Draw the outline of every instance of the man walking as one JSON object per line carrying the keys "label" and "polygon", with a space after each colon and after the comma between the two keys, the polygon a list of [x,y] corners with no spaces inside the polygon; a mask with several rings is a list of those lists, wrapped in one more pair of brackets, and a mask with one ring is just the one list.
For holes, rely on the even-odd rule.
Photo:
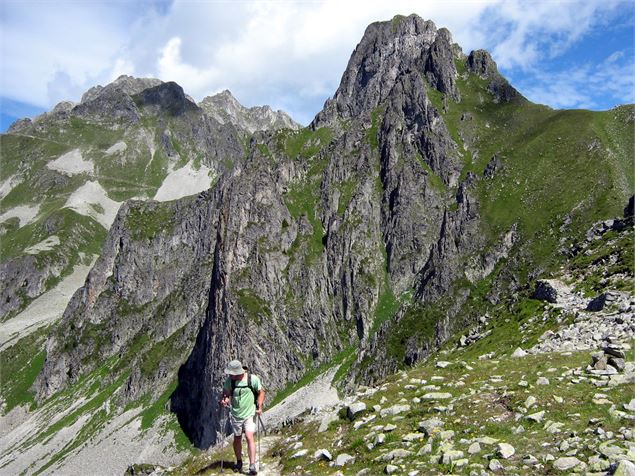
{"label": "man walking", "polygon": [[257,475],[256,450],[254,435],[256,428],[255,416],[261,416],[265,396],[265,392],[259,377],[249,373],[247,368],[242,366],[241,361],[233,360],[227,365],[225,372],[228,376],[223,385],[223,396],[219,404],[225,407],[231,406],[230,421],[234,437],[233,446],[236,458],[235,471],[242,472],[242,434],[244,433],[247,441],[249,464],[249,475]]}

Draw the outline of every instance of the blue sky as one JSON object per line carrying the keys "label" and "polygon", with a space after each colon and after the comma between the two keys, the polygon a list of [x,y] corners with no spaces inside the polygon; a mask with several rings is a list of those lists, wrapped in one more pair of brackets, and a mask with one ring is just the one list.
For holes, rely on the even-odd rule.
{"label": "blue sky", "polygon": [[479,48],[490,50],[501,71],[528,99],[557,108],[607,109],[616,105],[635,102],[635,1],[614,0],[502,0],[422,1],[406,0],[350,2],[334,1],[200,1],[170,0],[133,2],[120,0],[106,2],[4,0],[0,2],[0,131],[4,131],[16,118],[33,116],[52,107],[61,100],[79,101],[83,92],[97,84],[106,84],[122,74],[176,81],[196,100],[228,88],[246,106],[265,104],[285,110],[304,125],[320,110],[325,100],[334,93],[352,51],[370,22],[392,18],[396,14],[416,13],[442,27],[447,27],[466,53]]}

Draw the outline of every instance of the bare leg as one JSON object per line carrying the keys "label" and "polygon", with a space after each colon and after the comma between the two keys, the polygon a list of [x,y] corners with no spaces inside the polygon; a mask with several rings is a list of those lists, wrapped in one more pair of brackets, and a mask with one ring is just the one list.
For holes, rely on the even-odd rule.
{"label": "bare leg", "polygon": [[236,458],[237,461],[242,460],[242,451],[241,436],[234,436],[233,445],[234,451]]}
{"label": "bare leg", "polygon": [[250,464],[255,464],[256,456],[256,449],[254,437],[254,432],[250,432],[246,431],[245,433],[246,441],[247,439],[248,452]]}

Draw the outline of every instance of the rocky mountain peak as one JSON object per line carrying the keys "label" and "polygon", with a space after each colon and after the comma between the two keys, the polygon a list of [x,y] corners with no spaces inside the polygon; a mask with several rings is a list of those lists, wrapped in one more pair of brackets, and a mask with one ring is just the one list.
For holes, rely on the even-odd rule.
{"label": "rocky mountain peak", "polygon": [[221,92],[212,96],[206,97],[198,104],[204,111],[222,124],[231,123],[244,130],[250,133],[260,130],[274,130],[284,128],[297,129],[301,127],[288,114],[281,110],[273,111],[269,105],[248,108],[242,105],[233,95],[229,90],[226,89]]}
{"label": "rocky mountain peak", "polygon": [[130,96],[137,94],[145,89],[156,86],[162,83],[161,80],[154,78],[137,78],[126,75],[120,75],[117,79],[105,86],[98,85],[91,88],[83,94],[80,103],[83,103],[94,100],[104,93],[107,93],[113,91],[120,91]]}
{"label": "rocky mountain peak", "polygon": [[146,107],[155,108],[165,111],[174,116],[180,115],[188,111],[199,110],[198,106],[187,97],[181,87],[176,82],[166,82],[143,90],[133,98],[141,105]]}
{"label": "rocky mountain peak", "polygon": [[489,79],[488,89],[491,91],[497,101],[507,102],[516,99],[524,100],[524,97],[514,88],[507,81],[498,71],[496,64],[488,51],[482,49],[473,51],[470,53],[466,61],[466,66],[469,71],[485,79]]}
{"label": "rocky mountain peak", "polygon": [[452,42],[451,32],[444,28],[438,29],[432,21],[427,21],[414,14],[407,17],[397,16],[390,21],[376,22],[368,26],[361,40],[352,55],[334,97],[326,102],[324,110],[314,119],[314,127],[332,123],[336,118],[347,119],[372,110],[384,101],[400,78],[414,71],[422,71],[430,85],[458,100],[459,94],[455,84],[457,73],[454,60],[462,55],[460,48]]}

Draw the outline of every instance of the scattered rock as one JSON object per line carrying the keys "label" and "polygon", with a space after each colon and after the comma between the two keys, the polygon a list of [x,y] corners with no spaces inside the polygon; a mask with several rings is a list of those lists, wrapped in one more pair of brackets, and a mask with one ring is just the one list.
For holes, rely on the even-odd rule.
{"label": "scattered rock", "polygon": [[348,418],[352,420],[360,413],[364,412],[367,408],[365,403],[363,402],[358,402],[350,404],[347,408],[347,414]]}
{"label": "scattered rock", "polygon": [[448,399],[452,398],[452,394],[448,393],[440,392],[430,392],[432,393],[427,393],[420,397],[424,400],[439,400]]}
{"label": "scattered rock", "polygon": [[408,433],[402,437],[402,441],[406,442],[410,442],[419,440],[424,439],[426,435],[423,433]]}
{"label": "scattered rock", "polygon": [[464,454],[463,451],[457,450],[448,450],[443,452],[442,459],[442,463],[445,464],[451,464],[451,463],[463,458]]}
{"label": "scattered rock", "polygon": [[491,437],[485,436],[486,437],[481,437],[476,439],[477,442],[481,444],[488,445],[492,445],[497,443],[499,441],[498,440]]}
{"label": "scattered rock", "polygon": [[340,467],[345,465],[349,463],[353,463],[355,459],[354,457],[348,454],[344,453],[343,453],[339,455],[338,455],[334,463],[335,466]]}
{"label": "scattered rock", "polygon": [[568,287],[563,283],[554,279],[542,279],[537,281],[535,290],[531,298],[549,302],[554,304],[558,302],[558,298],[562,295],[570,292]]}
{"label": "scattered rock", "polygon": [[481,452],[481,447],[479,443],[478,442],[474,442],[469,446],[468,451],[467,449],[468,454],[473,455],[478,453]]}
{"label": "scattered rock", "polygon": [[384,472],[387,474],[392,474],[398,471],[400,469],[396,466],[391,464],[389,464],[385,467]]}
{"label": "scattered rock", "polygon": [[383,417],[388,416],[393,416],[403,412],[408,411],[411,409],[410,405],[401,405],[397,404],[387,408],[385,408],[380,411],[380,415]]}
{"label": "scattered rock", "polygon": [[397,458],[403,458],[412,455],[412,452],[404,449],[395,449],[383,455],[381,458],[384,461],[390,461]]}
{"label": "scattered rock", "polygon": [[290,457],[293,458],[298,458],[306,456],[306,455],[308,452],[308,450],[307,449],[303,449],[295,453]]}
{"label": "scattered rock", "polygon": [[515,450],[513,446],[507,443],[499,443],[497,447],[497,451],[496,452],[497,456],[498,456],[504,459],[508,459],[509,458],[515,454]]}
{"label": "scattered rock", "polygon": [[499,472],[499,471],[503,471],[504,469],[503,465],[496,459],[492,459],[489,463],[488,467],[490,471]]}
{"label": "scattered rock", "polygon": [[526,416],[526,419],[538,423],[543,421],[545,415],[545,411],[544,410]]}
{"label": "scattered rock", "polygon": [[314,454],[314,459],[323,459],[328,461],[332,461],[332,456],[330,452],[326,449],[318,449]]}
{"label": "scattered rock", "polygon": [[537,464],[540,462],[532,455],[531,454],[524,456],[522,462],[524,464],[532,466]]}
{"label": "scattered rock", "polygon": [[433,433],[435,429],[439,429],[443,426],[444,422],[437,418],[429,418],[431,419],[424,420],[419,423],[418,428],[424,431],[429,437]]}
{"label": "scattered rock", "polygon": [[619,461],[613,474],[613,476],[635,476],[635,465],[633,462],[624,460]]}
{"label": "scattered rock", "polygon": [[527,355],[527,352],[522,349],[519,347],[512,353],[512,357],[519,358],[519,357],[523,357]]}
{"label": "scattered rock", "polygon": [[550,383],[549,379],[545,377],[539,377],[536,382],[537,385],[549,385]]}
{"label": "scattered rock", "polygon": [[558,470],[562,471],[566,471],[574,468],[582,463],[578,458],[574,457],[564,457],[556,459],[553,463],[553,467]]}

